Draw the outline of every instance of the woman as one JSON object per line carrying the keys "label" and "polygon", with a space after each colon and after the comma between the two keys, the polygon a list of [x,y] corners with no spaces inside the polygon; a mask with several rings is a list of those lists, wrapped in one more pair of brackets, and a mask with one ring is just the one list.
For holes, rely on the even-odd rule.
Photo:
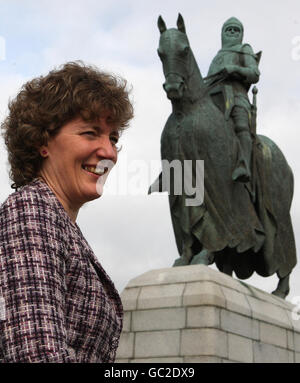
{"label": "woman", "polygon": [[17,192],[10,195],[0,209],[0,362],[114,362],[122,325],[123,310],[120,298],[112,282],[99,263],[75,221],[80,208],[84,203],[99,198],[109,165],[117,162],[117,144],[120,132],[126,127],[133,114],[126,87],[126,82],[81,63],[67,63],[61,69],[52,71],[46,76],[37,78],[24,85],[21,91],[9,105],[9,114],[2,127],[10,165],[10,177]]}

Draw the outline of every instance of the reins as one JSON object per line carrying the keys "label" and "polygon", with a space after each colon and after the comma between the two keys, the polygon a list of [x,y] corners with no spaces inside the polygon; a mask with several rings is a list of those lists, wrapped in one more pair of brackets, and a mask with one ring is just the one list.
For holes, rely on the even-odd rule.
{"label": "reins", "polygon": [[[203,78],[203,82],[204,82],[206,88],[203,93],[203,97],[204,96],[212,89],[218,85],[225,80],[226,80],[227,76],[225,75],[224,75],[223,71],[222,71],[215,74]],[[215,80],[210,83],[210,84],[206,82],[209,81],[215,78]]]}

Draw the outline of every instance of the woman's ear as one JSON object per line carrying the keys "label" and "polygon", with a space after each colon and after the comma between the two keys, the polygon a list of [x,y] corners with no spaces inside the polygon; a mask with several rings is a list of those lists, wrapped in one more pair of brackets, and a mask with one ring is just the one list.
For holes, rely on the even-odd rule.
{"label": "woman's ear", "polygon": [[42,146],[39,151],[41,156],[44,158],[46,158],[48,155],[48,151],[46,147],[44,146]]}

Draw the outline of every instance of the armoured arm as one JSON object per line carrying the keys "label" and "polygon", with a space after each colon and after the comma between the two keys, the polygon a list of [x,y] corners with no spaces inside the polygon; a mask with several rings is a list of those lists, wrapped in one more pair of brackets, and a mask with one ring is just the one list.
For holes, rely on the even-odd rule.
{"label": "armoured arm", "polygon": [[243,66],[235,65],[228,65],[224,68],[224,72],[231,78],[239,81],[243,81],[249,84],[256,84],[259,80],[260,72],[258,68],[258,63],[255,55],[250,45],[244,44],[242,51],[242,58]]}

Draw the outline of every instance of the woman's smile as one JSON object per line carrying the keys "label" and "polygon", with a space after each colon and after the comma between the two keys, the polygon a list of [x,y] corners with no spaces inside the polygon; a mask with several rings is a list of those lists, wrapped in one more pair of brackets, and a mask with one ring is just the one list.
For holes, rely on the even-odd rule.
{"label": "woman's smile", "polygon": [[69,205],[81,206],[87,202],[100,197],[103,192],[103,186],[111,168],[117,161],[117,144],[119,136],[118,131],[108,121],[108,115],[94,122],[87,122],[79,117],[65,124],[54,138],[48,142],[47,149],[48,155],[44,162],[44,165],[41,171],[43,178],[48,180],[49,184],[56,188],[57,195],[59,195],[64,206]]}
{"label": "woman's smile", "polygon": [[96,167],[98,166],[90,165],[82,165],[83,170],[90,174],[98,177],[104,175],[108,170],[108,168],[107,167],[102,169],[98,168]]}

